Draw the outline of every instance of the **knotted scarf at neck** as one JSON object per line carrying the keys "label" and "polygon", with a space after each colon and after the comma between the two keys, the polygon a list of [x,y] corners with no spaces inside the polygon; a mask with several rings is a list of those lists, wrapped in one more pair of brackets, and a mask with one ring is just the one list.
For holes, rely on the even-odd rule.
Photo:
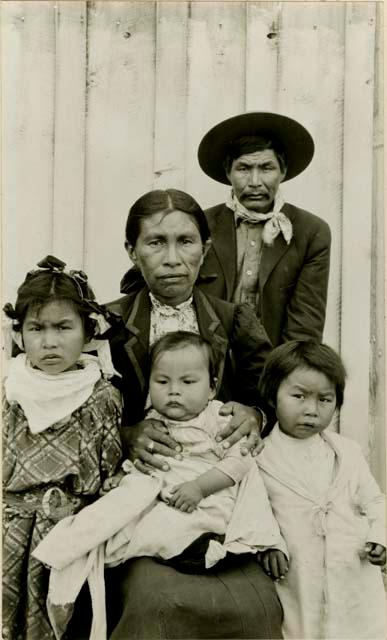
{"label": "knotted scarf at neck", "polygon": [[232,210],[235,214],[236,219],[252,224],[264,223],[262,235],[262,240],[264,244],[270,246],[281,232],[287,244],[290,243],[293,233],[292,224],[288,217],[281,211],[284,204],[282,193],[278,190],[274,200],[273,210],[267,213],[260,213],[246,209],[239,201],[236,197],[232,188],[226,206]]}
{"label": "knotted scarf at neck", "polygon": [[77,363],[80,368],[73,370],[51,375],[32,367],[25,353],[11,359],[9,372],[4,384],[6,397],[9,402],[17,402],[21,407],[27,419],[29,429],[33,434],[40,433],[56,423],[68,417],[90,397],[93,391],[95,383],[101,378],[101,373],[97,358],[90,355],[82,354]]}

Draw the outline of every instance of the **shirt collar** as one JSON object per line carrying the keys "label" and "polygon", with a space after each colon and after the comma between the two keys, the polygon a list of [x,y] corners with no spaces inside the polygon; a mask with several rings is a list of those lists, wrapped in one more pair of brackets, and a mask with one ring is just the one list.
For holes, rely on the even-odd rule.
{"label": "shirt collar", "polygon": [[193,294],[185,301],[175,306],[165,304],[160,301],[150,292],[149,292],[152,308],[155,310],[166,313],[171,314],[174,312],[176,313],[187,309],[191,307],[193,302]]}

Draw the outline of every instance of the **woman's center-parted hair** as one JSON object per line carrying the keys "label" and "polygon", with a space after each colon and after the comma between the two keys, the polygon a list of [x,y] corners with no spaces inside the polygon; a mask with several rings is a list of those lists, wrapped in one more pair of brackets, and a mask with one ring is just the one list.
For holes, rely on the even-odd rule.
{"label": "woman's center-parted hair", "polygon": [[336,394],[336,405],[338,409],[343,405],[346,374],[344,365],[339,355],[329,346],[313,340],[301,341],[294,340],[285,343],[274,349],[267,358],[262,374],[260,385],[260,392],[262,397],[269,405],[276,406],[278,389],[282,382],[295,370],[299,368],[315,370],[325,375],[334,385]]}
{"label": "woman's center-parted hair", "polygon": [[95,331],[95,321],[89,317],[91,311],[85,300],[93,301],[96,297],[87,282],[80,283],[64,272],[42,271],[31,272],[18,289],[16,303],[11,317],[16,321],[13,328],[17,331],[21,331],[28,312],[34,311],[38,317],[44,307],[53,302],[62,302],[71,306],[81,317],[83,323],[86,339],[91,338]]}
{"label": "woman's center-parted hair", "polygon": [[155,190],[148,192],[139,198],[130,208],[127,220],[125,232],[126,240],[131,247],[135,247],[138,238],[141,232],[141,221],[155,214],[163,213],[166,215],[175,211],[180,211],[189,215],[199,231],[203,245],[207,241],[210,236],[210,232],[205,215],[202,209],[195,199],[187,193],[174,189],[168,189],[166,190]]}
{"label": "woman's center-parted hair", "polygon": [[150,351],[149,360],[151,370],[159,357],[164,353],[170,351],[174,351],[189,346],[196,348],[204,353],[208,361],[209,376],[211,388],[215,388],[217,380],[217,366],[215,356],[211,344],[200,335],[192,332],[182,331],[174,331],[166,334],[154,343]]}

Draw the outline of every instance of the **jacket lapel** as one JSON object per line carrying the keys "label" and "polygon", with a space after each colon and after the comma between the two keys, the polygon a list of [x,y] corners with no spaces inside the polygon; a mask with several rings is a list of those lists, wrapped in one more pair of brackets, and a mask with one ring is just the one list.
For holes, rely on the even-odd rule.
{"label": "jacket lapel", "polygon": [[148,386],[148,363],[150,324],[151,306],[148,291],[145,287],[136,296],[128,317],[126,321],[126,327],[129,333],[129,337],[124,347],[137,377],[141,388],[144,393]]}
{"label": "jacket lapel", "polygon": [[236,275],[236,257],[237,253],[235,225],[233,212],[224,204],[212,218],[208,220],[211,234],[212,246],[217,256],[224,273],[227,292],[227,299],[231,299],[234,290]]}
{"label": "jacket lapel", "polygon": [[[224,273],[227,291],[227,299],[231,300],[235,285],[237,268],[236,263],[237,249],[234,216],[231,210],[225,204],[208,220],[210,228],[212,242],[212,246],[217,256]],[[275,240],[272,246],[263,246],[259,272],[259,280],[260,290],[262,291],[272,271],[277,264],[293,243],[293,239],[288,246],[281,233]],[[293,222],[293,214],[286,203],[282,210],[289,218]]]}
{"label": "jacket lapel", "polygon": [[198,325],[201,336],[211,344],[215,354],[218,366],[217,392],[218,392],[222,382],[225,363],[229,342],[225,331],[221,323],[219,318],[206,295],[195,286],[193,296],[197,317]]}
{"label": "jacket lapel", "polygon": [[[272,246],[263,245],[262,249],[262,253],[259,270],[259,279],[260,291],[261,293],[267,281],[267,280],[274,268],[282,257],[291,246],[294,240],[293,238],[288,246],[281,232],[275,239]],[[288,209],[286,203],[282,209],[282,210],[288,217],[293,224],[293,213]]]}
{"label": "jacket lapel", "polygon": [[286,252],[290,245],[287,245],[281,233],[274,241],[273,245],[269,246],[263,245],[261,259],[259,269],[259,280],[260,290],[262,291],[273,269]]}

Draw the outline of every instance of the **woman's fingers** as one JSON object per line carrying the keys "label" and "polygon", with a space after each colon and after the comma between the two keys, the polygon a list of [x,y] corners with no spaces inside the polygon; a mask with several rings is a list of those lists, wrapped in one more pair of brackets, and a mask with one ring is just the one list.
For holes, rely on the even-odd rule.
{"label": "woman's fingers", "polygon": [[158,420],[149,419],[141,422],[134,426],[130,439],[129,456],[133,462],[136,461],[136,468],[144,473],[150,474],[154,468],[165,471],[170,469],[167,460],[160,459],[160,456],[180,458],[179,452],[181,448],[166,432],[165,426]]}
{"label": "woman's fingers", "polygon": [[139,441],[137,446],[135,450],[138,452],[141,451],[141,452],[145,451],[152,456],[156,454],[167,457],[173,457],[181,460],[181,456],[179,452],[167,446],[154,441],[149,438],[143,438]]}
{"label": "woman's fingers", "polygon": [[[169,450],[170,452],[169,454],[163,453],[163,455],[174,455],[176,452],[181,450],[180,446],[174,439],[169,436],[165,426],[161,422],[152,419],[152,420],[144,420],[145,426],[142,438],[145,438],[145,435],[151,441],[158,444],[158,446],[163,445],[164,447],[164,451]],[[161,453],[161,450],[156,452]]]}
{"label": "woman's fingers", "polygon": [[138,458],[133,459],[133,464],[137,471],[139,471],[147,475],[151,475],[154,470],[154,467],[145,464]]}
{"label": "woman's fingers", "polygon": [[[222,440],[228,439],[234,432],[235,430],[239,428],[244,421],[246,416],[244,415],[241,416],[237,411],[238,403],[230,401],[224,404],[219,411],[219,415],[226,416],[232,416],[230,422],[218,433],[217,439]],[[242,435],[246,435],[249,433],[247,431]]]}
{"label": "woman's fingers", "polygon": [[[133,462],[135,465],[136,469],[148,474],[152,473],[155,468],[164,471],[168,471],[170,467],[165,459],[156,455],[150,453],[144,449],[136,449],[136,457]],[[144,466],[148,470],[144,472]]]}
{"label": "woman's fingers", "polygon": [[238,442],[245,436],[249,436],[248,441],[243,446],[241,450],[242,454],[247,454],[250,450],[259,445],[260,435],[260,426],[262,421],[262,417],[256,410],[251,407],[247,407],[236,402],[230,402],[225,404],[219,413],[223,415],[232,415],[232,418],[227,426],[221,430],[217,437],[218,440],[223,440],[223,445],[226,449]]}
{"label": "woman's fingers", "polygon": [[257,456],[263,449],[265,445],[263,440],[261,439],[260,435],[254,432],[250,434],[244,446],[246,450],[251,452],[252,456]]}
{"label": "woman's fingers", "polygon": [[223,446],[227,448],[232,446],[244,437],[250,434],[251,430],[251,424],[248,418],[241,420],[240,417],[233,417],[228,425],[217,434],[217,439],[223,441]]}

